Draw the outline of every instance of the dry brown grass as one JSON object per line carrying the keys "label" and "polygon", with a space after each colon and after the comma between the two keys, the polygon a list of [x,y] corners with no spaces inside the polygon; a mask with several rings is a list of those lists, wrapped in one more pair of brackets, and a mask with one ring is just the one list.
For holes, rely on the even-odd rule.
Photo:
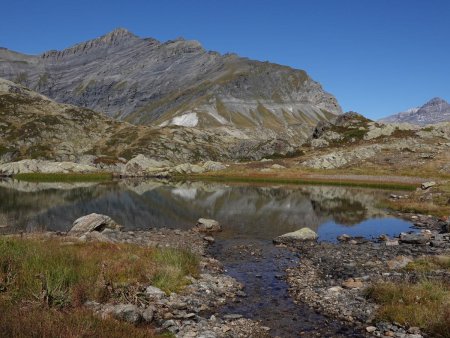
{"label": "dry brown grass", "polygon": [[373,286],[368,292],[368,296],[380,305],[377,317],[378,320],[394,321],[406,326],[417,326],[423,329],[434,337],[450,337],[450,286],[444,282],[424,280],[416,284],[402,283],[381,283]]}
{"label": "dry brown grass", "polygon": [[450,215],[450,182],[444,182],[434,187],[429,191],[419,191],[412,194],[407,198],[405,199],[390,201],[386,201],[385,204],[389,209],[405,212],[424,214],[428,214],[440,217]]}
{"label": "dry brown grass", "polygon": [[[155,283],[168,292],[177,291],[186,284],[185,275],[198,275],[198,258],[189,252],[172,249],[160,249],[141,247],[129,244],[115,244],[94,242],[90,243],[66,243],[59,240],[39,240],[4,238],[0,240],[0,290],[12,300],[26,299],[31,300],[37,299],[44,291],[49,305],[58,305],[63,306],[72,303],[74,293],[79,298],[96,299],[100,294],[104,296],[104,288],[114,291],[124,286],[136,286]],[[160,276],[164,276],[165,284],[161,280]]]}
{"label": "dry brown grass", "polygon": [[178,291],[188,284],[187,275],[197,276],[199,272],[199,260],[195,255],[182,250],[141,247],[129,244],[91,243],[76,243],[53,239],[36,239],[0,238],[0,336],[17,337],[150,337],[154,334],[147,328],[135,328],[129,325],[112,320],[102,321],[85,311],[82,306],[86,300],[130,302],[143,288],[149,285],[158,286],[167,292]]}
{"label": "dry brown grass", "polygon": [[151,327],[136,327],[129,323],[118,321],[112,318],[102,319],[93,315],[92,312],[82,309],[74,309],[70,311],[66,311],[55,309],[48,309],[36,306],[13,306],[0,303],[0,337],[13,337],[17,338],[34,337],[59,337],[64,338],[87,337],[108,337],[112,338],[133,337],[141,338],[148,337],[162,337],[155,334]]}

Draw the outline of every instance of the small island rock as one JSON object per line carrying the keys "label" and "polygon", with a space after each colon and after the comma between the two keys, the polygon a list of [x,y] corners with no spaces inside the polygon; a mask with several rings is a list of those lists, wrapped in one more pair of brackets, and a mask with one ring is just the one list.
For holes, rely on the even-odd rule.
{"label": "small island rock", "polygon": [[317,233],[310,229],[310,228],[305,227],[296,231],[284,234],[274,239],[274,243],[277,244],[285,244],[290,242],[303,241],[313,241],[317,240],[318,236]]}

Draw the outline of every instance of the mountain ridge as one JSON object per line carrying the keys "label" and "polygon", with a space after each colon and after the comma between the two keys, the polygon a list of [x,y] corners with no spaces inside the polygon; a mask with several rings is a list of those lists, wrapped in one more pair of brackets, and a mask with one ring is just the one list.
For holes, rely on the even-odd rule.
{"label": "mountain ridge", "polygon": [[317,122],[329,119],[343,112],[334,96],[324,91],[319,83],[311,79],[305,71],[271,63],[252,60],[232,54],[223,54],[205,50],[198,41],[180,39],[161,42],[152,38],[140,38],[127,30],[120,28],[100,37],[77,44],[60,51],[52,50],[37,56],[31,56],[8,50],[0,50],[0,77],[22,84],[59,102],[72,104],[103,112],[112,117],[135,124],[162,125],[176,125],[178,121],[186,120],[185,115],[195,116],[196,128],[232,127],[243,129],[267,129],[274,130],[291,139],[305,139]]}
{"label": "mountain ridge", "polygon": [[450,122],[450,104],[445,100],[439,97],[434,97],[428,101],[420,107],[411,108],[404,112],[402,112],[383,118],[379,120],[380,122],[391,123],[400,123],[405,122],[413,124],[422,125],[433,124],[443,122]]}

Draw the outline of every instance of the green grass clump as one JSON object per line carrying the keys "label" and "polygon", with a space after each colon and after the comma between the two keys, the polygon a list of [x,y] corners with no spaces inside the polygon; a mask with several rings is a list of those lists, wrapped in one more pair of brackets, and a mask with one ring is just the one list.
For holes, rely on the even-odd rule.
{"label": "green grass clump", "polygon": [[33,240],[2,238],[0,242],[0,291],[12,302],[24,300],[33,301],[45,301],[46,305],[63,307],[69,305],[75,305],[81,299],[97,299],[101,294],[103,298],[106,284],[114,289],[126,285],[149,285],[155,282],[163,289],[168,292],[177,291],[187,284],[186,275],[198,275],[199,259],[192,253],[176,249],[163,249],[147,248],[126,244],[90,243],[66,243],[56,240]]}
{"label": "green grass clump", "polygon": [[146,286],[155,285],[168,292],[178,291],[188,284],[187,275],[197,276],[199,272],[199,260],[197,256],[184,250],[143,247],[129,244],[118,244],[94,242],[83,243],[60,239],[24,239],[12,237],[2,237],[0,241],[0,337],[157,337],[150,326],[136,326],[110,318],[102,319],[82,306],[88,300],[105,302],[135,299]]}
{"label": "green grass clump", "polygon": [[377,316],[377,320],[390,321],[394,321],[406,326],[416,326],[423,329],[434,337],[450,337],[450,286],[444,282],[436,281],[423,280],[417,284],[403,283],[382,283],[372,286],[368,291],[368,297],[380,305]]}
{"label": "green grass clump", "polygon": [[409,271],[415,271],[424,273],[442,269],[442,270],[446,270],[450,272],[450,256],[444,256],[439,255],[435,256],[428,256],[415,260],[407,265],[405,269]]}
{"label": "green grass clump", "polygon": [[22,173],[12,176],[18,180],[32,182],[88,182],[107,181],[112,180],[112,173]]}
{"label": "green grass clump", "polygon": [[37,307],[43,307],[45,311],[56,310],[71,313],[80,308],[88,299],[103,302],[135,298],[147,285],[154,285],[169,293],[180,290],[189,284],[188,275],[199,276],[199,260],[197,256],[184,250],[163,248],[165,249],[144,247],[128,244],[118,244],[94,242],[84,243],[77,243],[53,239],[42,239],[0,238],[0,308],[12,308],[32,310]]}
{"label": "green grass clump", "polygon": [[[415,190],[417,185],[415,184],[388,182],[353,181],[349,180],[315,179],[289,178],[257,176],[241,176],[221,175],[216,174],[212,175],[190,175],[189,180],[203,180],[223,182],[233,182],[256,183],[276,183],[285,184],[308,185],[324,185],[337,186],[356,187],[380,189],[411,190],[409,191]],[[185,179],[187,176],[180,176],[181,179]]]}
{"label": "green grass clump", "polygon": [[433,198],[424,201],[423,197],[426,192],[420,191],[412,194],[407,198],[399,200],[391,200],[384,202],[384,206],[390,209],[402,212],[424,214],[438,216],[438,217],[447,216],[450,214],[450,185],[448,181],[439,183],[434,189],[432,194],[429,195]]}
{"label": "green grass clump", "polygon": [[157,252],[154,258],[157,263],[164,267],[159,270],[154,276],[152,281],[154,286],[158,287],[167,292],[178,289],[187,283],[184,276],[189,275],[194,275],[198,274],[198,269],[199,261],[197,256],[188,252],[171,249],[165,249]]}

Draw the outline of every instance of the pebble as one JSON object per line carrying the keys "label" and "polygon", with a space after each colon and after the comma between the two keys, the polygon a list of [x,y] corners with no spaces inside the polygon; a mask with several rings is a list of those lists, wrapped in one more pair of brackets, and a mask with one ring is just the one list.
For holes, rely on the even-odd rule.
{"label": "pebble", "polygon": [[366,331],[369,333],[371,333],[377,330],[377,328],[373,326],[368,326],[367,328],[366,326]]}

